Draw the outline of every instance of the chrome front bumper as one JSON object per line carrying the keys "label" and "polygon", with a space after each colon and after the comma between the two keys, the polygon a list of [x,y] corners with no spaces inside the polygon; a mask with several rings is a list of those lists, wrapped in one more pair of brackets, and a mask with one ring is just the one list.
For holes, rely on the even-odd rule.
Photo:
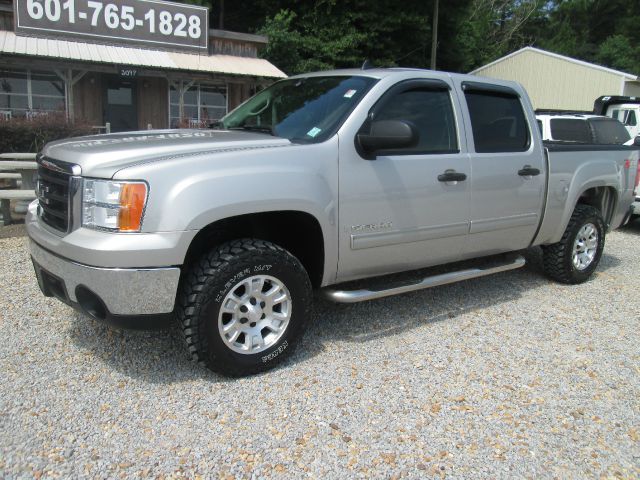
{"label": "chrome front bumper", "polygon": [[78,292],[88,290],[98,297],[106,308],[108,316],[131,316],[165,314],[173,311],[180,274],[180,269],[176,267],[156,268],[105,268],[83,265],[56,255],[30,240],[30,251],[40,286],[45,295],[55,296],[66,303],[76,306],[82,303],[78,299]]}

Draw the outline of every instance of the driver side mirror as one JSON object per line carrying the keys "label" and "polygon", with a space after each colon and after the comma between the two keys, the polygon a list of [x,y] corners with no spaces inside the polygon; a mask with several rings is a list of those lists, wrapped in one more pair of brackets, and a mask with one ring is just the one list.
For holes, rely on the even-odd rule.
{"label": "driver side mirror", "polygon": [[399,120],[383,120],[372,122],[369,133],[359,133],[357,136],[357,148],[370,157],[378,151],[389,150],[393,150],[413,147],[417,145],[419,138],[416,128],[408,122]]}

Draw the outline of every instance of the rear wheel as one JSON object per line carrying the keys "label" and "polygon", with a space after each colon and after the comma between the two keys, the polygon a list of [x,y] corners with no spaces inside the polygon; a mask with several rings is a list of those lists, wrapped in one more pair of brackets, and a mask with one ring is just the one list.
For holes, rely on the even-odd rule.
{"label": "rear wheel", "polygon": [[599,262],[604,248],[605,238],[605,231],[604,222],[599,211],[593,207],[586,205],[577,205],[574,211],[561,240],[557,243],[543,248],[544,254],[543,260],[545,273],[553,279],[563,283],[574,284],[585,282],[593,273]]}
{"label": "rear wheel", "polygon": [[273,367],[291,353],[300,337],[310,316],[311,302],[311,285],[307,274],[300,262],[287,251],[272,243],[254,239],[243,239],[224,244],[203,256],[188,274],[183,288],[178,310],[178,317],[187,347],[192,357],[214,371],[233,376],[253,374]]}

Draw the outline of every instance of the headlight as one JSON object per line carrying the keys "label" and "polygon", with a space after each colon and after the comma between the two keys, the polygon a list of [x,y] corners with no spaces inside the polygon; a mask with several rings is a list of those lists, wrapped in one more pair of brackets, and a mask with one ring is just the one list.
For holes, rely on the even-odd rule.
{"label": "headlight", "polygon": [[148,190],[146,183],[142,182],[110,181],[104,180],[84,179],[83,184],[82,213],[82,226],[97,229],[104,229],[123,232],[135,232],[140,231]]}

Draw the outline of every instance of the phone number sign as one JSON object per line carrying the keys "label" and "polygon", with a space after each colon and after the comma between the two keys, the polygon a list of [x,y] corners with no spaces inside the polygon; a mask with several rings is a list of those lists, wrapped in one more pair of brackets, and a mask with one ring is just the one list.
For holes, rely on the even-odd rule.
{"label": "phone number sign", "polygon": [[112,44],[140,44],[173,50],[184,49],[206,53],[208,46],[208,9],[205,7],[154,0],[115,0],[111,1],[89,0],[14,0],[15,28],[17,34],[52,37],[57,36],[75,40],[92,40]]}

